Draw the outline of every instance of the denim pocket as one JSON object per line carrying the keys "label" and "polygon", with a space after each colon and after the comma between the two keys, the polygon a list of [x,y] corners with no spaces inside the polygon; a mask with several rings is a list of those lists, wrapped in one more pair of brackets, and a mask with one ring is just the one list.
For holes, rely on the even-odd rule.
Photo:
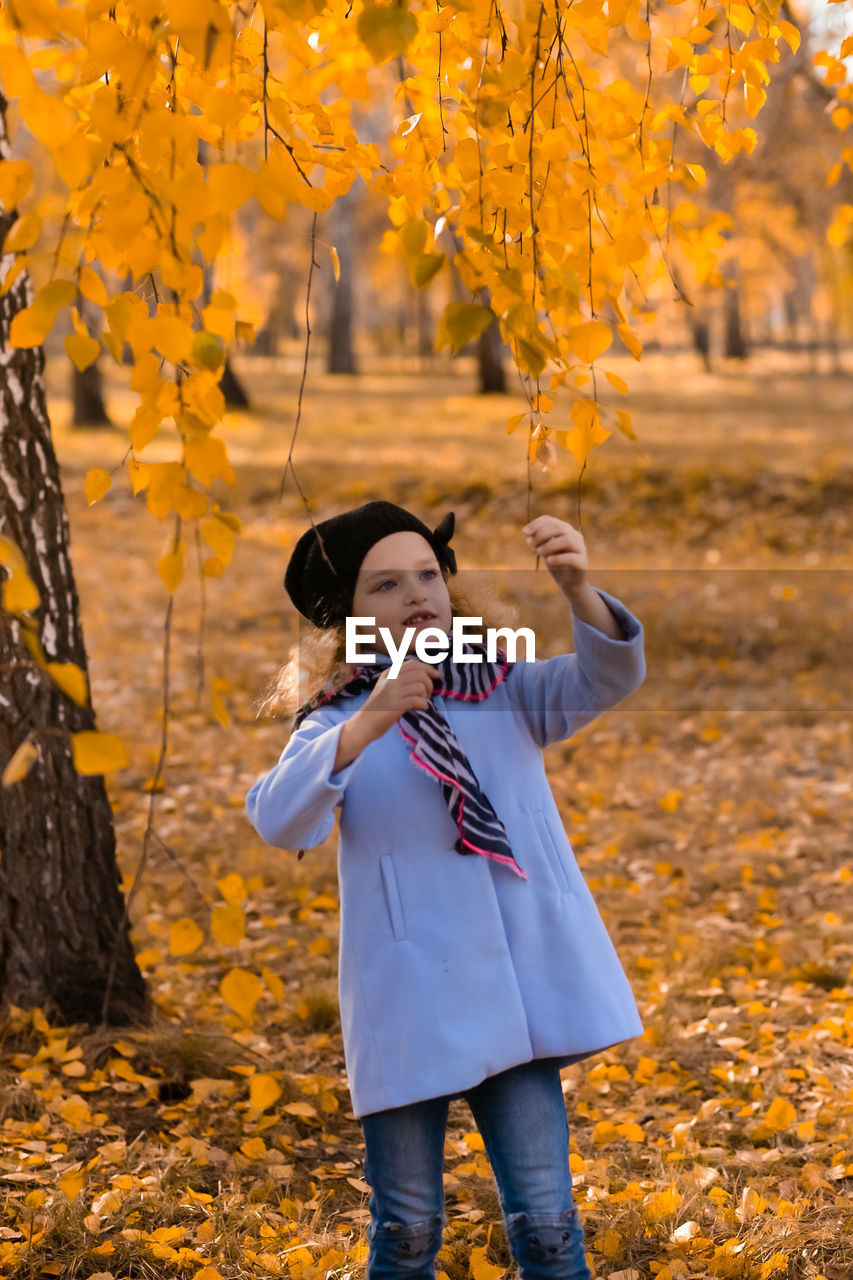
{"label": "denim pocket", "polygon": [[391,855],[385,855],[380,858],[380,869],[387,912],[395,940],[405,940],[407,935],[402,905],[393,859]]}
{"label": "denim pocket", "polygon": [[549,827],[546,815],[542,810],[535,810],[533,814],[534,821],[539,835],[540,842],[548,860],[559,889],[561,893],[572,893],[573,889],[564,857],[557,848]]}

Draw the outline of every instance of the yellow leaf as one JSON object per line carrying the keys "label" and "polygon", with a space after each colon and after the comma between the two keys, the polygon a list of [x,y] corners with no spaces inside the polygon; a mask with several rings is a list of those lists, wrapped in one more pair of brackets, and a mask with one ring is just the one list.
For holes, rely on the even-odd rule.
{"label": "yellow leaf", "polygon": [[747,83],[744,86],[746,106],[749,115],[754,118],[764,104],[767,96],[765,90],[758,86]]}
{"label": "yellow leaf", "polygon": [[645,1140],[645,1133],[641,1126],[635,1122],[624,1122],[616,1126],[617,1133],[631,1141],[641,1142]]}
{"label": "yellow leaf", "polygon": [[618,237],[613,245],[614,254],[618,263],[623,266],[627,266],[644,258],[648,250],[648,244],[644,237],[638,232],[628,232]]}
{"label": "yellow leaf", "polygon": [[489,1262],[486,1257],[486,1246],[472,1249],[469,1262],[469,1276],[474,1280],[498,1280],[506,1274],[506,1269]]}
{"label": "yellow leaf", "polygon": [[3,252],[15,252],[24,251],[30,248],[38,241],[41,230],[41,219],[37,214],[27,213],[15,221],[10,228],[3,243]]}
{"label": "yellow leaf", "polygon": [[77,123],[75,113],[61,101],[46,94],[33,84],[27,92],[21,96],[18,105],[21,116],[31,133],[48,149],[58,149],[72,135]]}
{"label": "yellow leaf", "polygon": [[47,671],[58,686],[78,705],[85,706],[88,700],[87,683],[85,673],[77,664],[70,662],[48,662],[46,666]]}
{"label": "yellow leaf", "polygon": [[628,385],[623,379],[614,373],[606,371],[605,375],[607,379],[614,387],[618,391],[623,395],[628,393]]}
{"label": "yellow leaf", "polygon": [[617,425],[620,431],[630,439],[636,440],[636,436],[633,430],[631,416],[627,411],[617,410],[616,415]]}
{"label": "yellow leaf", "polygon": [[636,361],[640,361],[642,350],[642,344],[639,339],[635,336],[627,325],[621,323],[617,325],[617,330],[621,339]]}
{"label": "yellow leaf", "polygon": [[13,210],[27,193],[32,183],[32,168],[26,160],[5,160],[0,163],[0,204],[7,210]]}
{"label": "yellow leaf", "polygon": [[80,331],[66,335],[64,342],[65,350],[80,373],[96,361],[100,353],[100,343],[88,334]]}
{"label": "yellow leaf", "polygon": [[220,334],[205,330],[196,334],[193,339],[190,354],[194,362],[214,372],[224,365],[227,353],[225,338]]}
{"label": "yellow leaf", "polygon": [[339,283],[340,279],[340,264],[338,252],[335,246],[329,246],[332,263],[334,276],[336,283]]}
{"label": "yellow leaf", "polygon": [[199,531],[202,537],[223,563],[227,564],[234,552],[234,534],[240,531],[240,524],[236,529],[223,518],[224,512],[216,512],[214,516],[209,516],[199,522]]}
{"label": "yellow leaf", "polygon": [[249,200],[255,188],[256,178],[254,173],[243,165],[228,162],[208,167],[207,176],[207,188],[213,208],[220,213],[230,214]]}
{"label": "yellow leaf", "polygon": [[169,931],[169,950],[171,955],[178,956],[193,953],[204,941],[204,933],[191,918],[181,918],[171,925]]}
{"label": "yellow leaf", "polygon": [[[189,470],[203,485],[208,486],[217,478],[221,477],[228,483],[233,484],[236,476],[229,462],[226,447],[223,440],[217,437],[207,435],[187,439],[185,443],[185,463]],[[227,562],[226,557],[222,556],[218,546],[214,546],[214,550]]]}
{"label": "yellow leaf", "polygon": [[442,268],[446,259],[444,254],[423,254],[409,262],[409,270],[410,278],[414,287],[420,290],[426,287]]}
{"label": "yellow leaf", "polygon": [[2,584],[2,605],[7,612],[19,615],[37,609],[40,602],[39,594],[25,567],[21,568],[12,566],[10,575]]}
{"label": "yellow leaf", "polygon": [[543,371],[547,360],[546,354],[540,346],[523,338],[518,338],[517,343],[517,355],[519,365],[533,376],[538,378]]}
{"label": "yellow leaf", "polygon": [[666,795],[659,800],[659,806],[663,811],[672,813],[677,811],[680,800],[683,794],[678,788],[667,791]]}
{"label": "yellow leaf", "polygon": [[424,254],[430,237],[430,225],[423,219],[405,221],[399,228],[397,233],[403,252],[407,258],[416,258]]}
{"label": "yellow leaf", "polygon": [[17,348],[27,348],[41,345],[55,321],[56,315],[55,311],[49,311],[34,303],[15,314],[12,318],[9,330],[9,346]]}
{"label": "yellow leaf", "polygon": [[132,488],[134,496],[144,489],[149,483],[151,467],[135,458],[132,457],[128,465],[128,469],[132,484]]}
{"label": "yellow leaf", "polygon": [[511,416],[507,420],[507,434],[511,434],[518,426],[527,415],[527,411]]}
{"label": "yellow leaf", "polygon": [[404,54],[417,32],[417,20],[403,5],[386,6],[372,3],[368,0],[357,21],[358,36],[376,63],[381,63],[392,57]]}
{"label": "yellow leaf", "polygon": [[267,1148],[262,1138],[256,1136],[248,1139],[243,1142],[240,1147],[240,1151],[250,1159],[258,1160],[263,1158],[266,1154]]}
{"label": "yellow leaf", "polygon": [[96,775],[114,771],[128,766],[128,753],[123,741],[114,734],[95,731],[81,731],[70,734],[73,763],[77,772],[86,775]]}
{"label": "yellow leaf", "polygon": [[831,118],[834,125],[840,130],[846,130],[853,119],[853,113],[848,107],[839,107],[831,112]]}
{"label": "yellow leaf", "polygon": [[88,266],[83,266],[80,271],[78,281],[79,291],[83,297],[99,307],[104,307],[109,301],[106,288],[101,278],[94,269]]}
{"label": "yellow leaf", "polygon": [[183,578],[184,562],[183,544],[180,544],[177,551],[171,550],[157,560],[157,566],[160,576],[168,592],[172,594],[180,584]]}
{"label": "yellow leaf", "polygon": [[279,1005],[283,1004],[285,993],[284,984],[281,979],[268,968],[262,967],[262,973],[263,977],[269,991],[275,1000]]}
{"label": "yellow leaf", "polygon": [[575,426],[566,432],[560,431],[555,433],[558,444],[569,449],[573,453],[579,464],[583,464],[594,446],[604,442],[611,433],[600,424],[598,403],[590,400],[578,400],[572,405],[571,414]]}
{"label": "yellow leaf", "polygon": [[208,364],[207,361],[213,361],[213,346],[210,347],[210,354],[201,360],[196,353],[196,345],[199,335],[194,339],[193,350],[193,358],[204,367],[212,367],[214,372],[223,362],[226,352],[226,344],[233,340],[235,329],[235,321],[233,309],[211,305],[203,309],[202,316],[205,331],[215,339],[221,339],[221,355],[217,355],[215,364]]}
{"label": "yellow leaf", "polygon": [[449,346],[455,355],[464,345],[480,335],[493,320],[493,313],[489,308],[473,303],[451,302],[446,305],[439,322],[435,343],[435,348],[439,349],[443,346]]}
{"label": "yellow leaf", "polygon": [[602,321],[592,320],[576,326],[569,333],[569,345],[583,363],[592,364],[596,358],[609,348],[612,342],[612,333],[610,327]]}
{"label": "yellow leaf", "polygon": [[671,1185],[668,1189],[657,1193],[652,1193],[645,1198],[643,1207],[646,1215],[651,1221],[657,1221],[675,1212],[681,1202],[682,1198],[675,1186]]}
{"label": "yellow leaf", "polygon": [[687,171],[698,185],[705,186],[707,181],[706,172],[703,166],[696,164],[689,164],[685,167]]}
{"label": "yellow leaf", "polygon": [[609,1121],[598,1121],[594,1127],[593,1134],[593,1141],[596,1146],[602,1146],[608,1144],[614,1140],[617,1135],[616,1127]]}
{"label": "yellow leaf", "polygon": [[247,1022],[252,1022],[255,1006],[263,993],[263,987],[260,979],[254,974],[242,968],[233,968],[224,976],[219,985],[220,992],[227,1004]]}
{"label": "yellow leaf", "polygon": [[289,1114],[308,1119],[317,1117],[316,1109],[310,1103],[302,1101],[289,1103],[281,1109]]}
{"label": "yellow leaf", "polygon": [[5,787],[23,779],[27,774],[35,760],[39,758],[38,746],[29,738],[25,738],[9,760],[3,772],[0,782]]}
{"label": "yellow leaf", "polygon": [[238,903],[225,903],[215,904],[211,913],[211,933],[218,942],[226,946],[235,946],[245,937],[245,915],[242,908]]}
{"label": "yellow leaf", "polygon": [[86,1183],[86,1178],[83,1169],[70,1169],[66,1171],[59,1177],[58,1182],[60,1188],[69,1201],[73,1200],[83,1189]]}
{"label": "yellow leaf", "polygon": [[273,1075],[262,1073],[256,1073],[249,1079],[249,1099],[251,1107],[258,1111],[262,1111],[273,1105],[282,1094],[282,1087]]}
{"label": "yellow leaf", "polygon": [[109,472],[101,468],[94,468],[87,472],[85,484],[85,492],[87,503],[91,505],[102,497],[111,488],[111,478]]}
{"label": "yellow leaf", "polygon": [[229,727],[231,723],[231,718],[227,708],[222,698],[219,690],[216,686],[216,680],[212,691],[211,704],[214,715],[218,722],[224,727]]}
{"label": "yellow leaf", "polygon": [[232,872],[216,881],[217,887],[227,902],[240,905],[245,899],[247,891],[243,877],[238,873]]}
{"label": "yellow leaf", "polygon": [[792,1104],[784,1097],[777,1095],[773,1099],[763,1118],[765,1126],[772,1130],[786,1130],[792,1126],[796,1119],[796,1112]]}
{"label": "yellow leaf", "polygon": [[166,314],[160,314],[150,322],[150,340],[170,363],[176,364],[188,359],[193,349],[193,334],[191,326],[188,321],[178,316]]}

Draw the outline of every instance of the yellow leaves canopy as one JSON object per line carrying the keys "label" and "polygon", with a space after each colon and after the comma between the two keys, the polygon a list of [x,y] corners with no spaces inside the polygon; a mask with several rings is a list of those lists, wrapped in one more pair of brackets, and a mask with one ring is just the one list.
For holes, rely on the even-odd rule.
{"label": "yellow leaves canopy", "polygon": [[[213,551],[201,571],[215,577],[229,564],[237,530],[210,513],[209,486],[235,480],[225,445],[215,432],[226,408],[217,384],[231,342],[251,334],[236,298],[202,295],[205,268],[228,244],[234,219],[252,198],[272,218],[284,220],[293,204],[323,212],[360,177],[387,200],[391,226],[384,247],[403,258],[413,287],[426,290],[450,262],[471,297],[450,302],[439,317],[435,347],[457,353],[495,320],[522,376],[530,424],[547,412],[539,383],[550,363],[558,372],[549,389],[559,393],[575,364],[594,365],[618,336],[637,361],[642,354],[631,305],[634,279],[643,288],[659,271],[658,251],[673,237],[699,280],[717,282],[722,220],[700,226],[693,202],[658,198],[665,184],[695,190],[708,184],[704,166],[676,149],[678,128],[726,161],[757,144],[754,129],[782,43],[796,51],[800,34],[774,0],[756,7],[736,0],[724,6],[729,36],[721,38],[716,8],[686,0],[646,19],[637,0],[540,8],[513,0],[503,40],[491,39],[494,11],[488,0],[453,2],[358,0],[353,20],[316,0],[272,0],[263,8],[264,35],[215,0],[139,0],[130,23],[97,1],[81,8],[42,0],[1,15],[0,70],[5,92],[41,148],[42,165],[0,161],[0,199],[6,207],[29,201],[7,235],[6,249],[17,257],[5,287],[23,265],[48,260],[50,167],[70,189],[63,235],[75,248],[52,262],[53,277],[12,323],[13,346],[42,344],[64,306],[100,308],[106,321],[101,342],[119,363],[129,346],[135,365],[130,382],[140,401],[128,428],[135,453],[171,431],[176,447],[175,461],[129,462],[134,493],[144,491],[152,515],[202,521],[201,534]],[[581,464],[609,435],[594,399],[571,405],[572,427],[556,437]],[[612,70],[629,66],[632,45],[642,63],[651,39],[668,70],[684,69],[698,101],[687,106],[663,76],[646,83]],[[387,138],[358,138],[349,103],[364,97],[370,72],[372,91],[387,92]],[[843,59],[821,51],[813,59],[839,93],[832,118],[841,131],[853,122]],[[64,348],[79,371],[92,365],[101,349],[75,312]],[[182,552],[174,549],[157,565],[167,590],[175,591],[183,577]],[[829,245],[845,244],[852,220],[841,208],[828,226]],[[86,478],[87,501],[102,498],[110,478],[97,469]],[[20,575],[3,586],[20,608],[28,587]],[[553,451],[546,434],[526,443],[540,459]],[[633,441],[630,414],[617,410],[614,425]],[[112,294],[108,272],[130,277],[130,287]],[[153,309],[139,294],[156,282]],[[328,246],[336,281],[341,271],[336,249]],[[225,724],[224,703],[213,699],[214,714]]]}

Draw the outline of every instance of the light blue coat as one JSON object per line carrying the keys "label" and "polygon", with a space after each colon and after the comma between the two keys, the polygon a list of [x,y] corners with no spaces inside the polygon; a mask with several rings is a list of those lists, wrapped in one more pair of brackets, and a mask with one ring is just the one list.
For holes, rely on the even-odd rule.
{"label": "light blue coat", "polygon": [[271,845],[292,850],[317,846],[333,832],[335,806],[340,806],[338,865],[341,902],[339,994],[347,1071],[355,1116],[469,1089],[487,1077],[537,1057],[559,1057],[566,1065],[644,1032],[629,982],[571,848],[547,779],[542,748],[564,739],[635,690],[645,678],[642,624],[618,599],[599,589],[599,593],[626,628],[628,639],[615,640],[573,616],[574,652],[528,663],[520,659],[485,701],[437,700],[500,820],[527,881],[503,864],[453,849],[458,833],[437,783],[414,764],[396,723],[335,774],[332,770],[342,725],[367,699],[369,692],[315,709],[292,734],[277,764],[253,784],[246,797],[247,814],[259,835]]}

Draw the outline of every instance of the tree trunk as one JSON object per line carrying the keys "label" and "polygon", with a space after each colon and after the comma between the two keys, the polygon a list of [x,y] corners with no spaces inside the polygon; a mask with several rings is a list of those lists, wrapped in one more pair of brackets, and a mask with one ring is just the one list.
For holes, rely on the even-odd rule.
{"label": "tree trunk", "polygon": [[481,393],[506,393],[506,382],[503,358],[504,345],[500,335],[498,320],[494,319],[480,335],[477,345],[479,380],[479,389]]}
{"label": "tree trunk", "polygon": [[95,362],[82,371],[72,365],[72,398],[73,404],[72,427],[108,427],[112,425],[106,410],[103,394],[101,373],[99,362]]}
{"label": "tree trunk", "polygon": [[[250,401],[245,388],[235,373],[226,354],[226,358],[218,385],[224,397],[226,406],[233,408],[250,408]],[[201,304],[202,309],[210,305],[213,293],[214,275],[214,262],[203,261],[203,277]],[[204,164],[206,152],[203,140],[200,139],[198,153],[199,164]]]}
{"label": "tree trunk", "polygon": [[426,290],[415,290],[415,299],[417,330],[417,354],[429,367],[433,364],[435,334],[432,315]]}
{"label": "tree trunk", "polygon": [[726,358],[744,360],[749,354],[748,346],[743,329],[740,305],[740,288],[735,284],[731,287],[726,289],[724,295],[725,320],[724,331],[724,354]]}
{"label": "tree trunk", "polygon": [[710,330],[707,320],[702,317],[695,316],[691,313],[689,320],[693,347],[702,360],[704,369],[707,373],[712,371],[710,355]]}
{"label": "tree trunk", "polygon": [[[116,962],[105,1020],[115,1025],[148,1021],[152,1011],[148,988],[136,964],[124,915],[111,809],[102,775],[80,776],[73,765],[68,734],[96,728],[92,705],[77,706],[33,659],[24,618],[7,607],[0,609],[0,772],[27,737],[38,747],[38,757],[23,778],[0,789],[0,996],[22,1007],[42,1006],[52,1023],[101,1021],[110,967]],[[29,278],[23,273],[0,301],[0,513],[1,534],[19,549],[40,599],[29,615],[48,662],[75,663],[86,673],[87,663],[69,551],[69,529],[47,417],[41,348],[9,349],[8,336],[12,316],[32,299]],[[8,156],[4,100],[0,95],[0,157]],[[1,211],[0,244],[14,219],[14,211]],[[7,255],[0,266],[3,275],[12,264]]]}
{"label": "tree trunk", "polygon": [[248,396],[242,383],[235,373],[229,359],[226,358],[219,386],[225,398],[226,406],[234,408],[248,408],[250,404]]}
{"label": "tree trunk", "polygon": [[[72,427],[108,427],[112,425],[106,409],[103,393],[103,383],[100,362],[97,360],[82,371],[72,364]],[[79,307],[80,317],[91,337],[99,337],[99,334],[93,332],[94,325],[84,301],[80,301]]]}
{"label": "tree trunk", "polygon": [[327,372],[331,374],[356,374],[357,370],[353,347],[353,321],[354,317],[353,272],[354,217],[358,200],[357,186],[360,180],[356,179],[350,191],[336,199],[329,212],[329,231],[331,242],[338,252],[340,279],[331,286]]}

